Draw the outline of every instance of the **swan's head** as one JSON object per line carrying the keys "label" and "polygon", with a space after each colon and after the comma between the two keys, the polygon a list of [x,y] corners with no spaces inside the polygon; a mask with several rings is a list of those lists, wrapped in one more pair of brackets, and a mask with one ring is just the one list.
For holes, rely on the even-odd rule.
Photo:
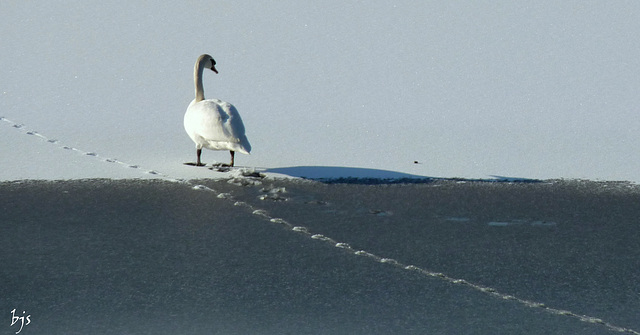
{"label": "swan's head", "polygon": [[210,66],[211,67],[207,66],[209,68],[217,74],[218,72],[216,68],[215,67],[216,63],[214,59],[211,56],[210,58]]}
{"label": "swan's head", "polygon": [[207,54],[202,54],[199,58],[196,64],[200,66],[203,66],[210,69],[216,73],[218,73],[217,69],[215,68],[216,62],[213,58],[213,57]]}

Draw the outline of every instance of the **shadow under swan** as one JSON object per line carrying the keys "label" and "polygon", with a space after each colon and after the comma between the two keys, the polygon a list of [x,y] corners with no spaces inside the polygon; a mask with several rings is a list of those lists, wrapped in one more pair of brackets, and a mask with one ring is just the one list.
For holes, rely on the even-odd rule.
{"label": "shadow under swan", "polygon": [[520,182],[529,183],[540,182],[540,180],[523,178],[510,178],[498,176],[491,176],[494,178],[484,179],[450,178],[445,178],[424,176],[394,171],[366,168],[331,166],[292,166],[288,167],[267,168],[261,172],[280,174],[298,178],[309,179],[327,183],[379,184],[400,183],[429,183],[437,181],[471,181],[494,182]]}

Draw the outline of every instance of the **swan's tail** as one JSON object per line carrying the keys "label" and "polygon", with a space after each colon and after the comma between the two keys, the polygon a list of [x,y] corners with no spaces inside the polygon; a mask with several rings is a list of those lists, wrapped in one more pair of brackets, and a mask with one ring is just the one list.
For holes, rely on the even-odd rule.
{"label": "swan's tail", "polygon": [[251,146],[246,136],[242,136],[242,138],[237,139],[233,142],[227,141],[215,141],[209,140],[205,146],[209,149],[214,150],[228,150],[237,152],[249,155],[251,150]]}
{"label": "swan's tail", "polygon": [[251,146],[246,136],[242,136],[237,146],[238,148],[238,150],[234,150],[241,153],[249,155],[251,150]]}

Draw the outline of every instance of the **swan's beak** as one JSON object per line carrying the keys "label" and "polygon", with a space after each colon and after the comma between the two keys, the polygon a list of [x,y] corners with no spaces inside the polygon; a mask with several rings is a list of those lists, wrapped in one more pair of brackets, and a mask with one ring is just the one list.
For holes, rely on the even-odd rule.
{"label": "swan's beak", "polygon": [[216,68],[215,69],[215,65],[212,65],[211,70],[215,72],[217,75],[218,72]]}

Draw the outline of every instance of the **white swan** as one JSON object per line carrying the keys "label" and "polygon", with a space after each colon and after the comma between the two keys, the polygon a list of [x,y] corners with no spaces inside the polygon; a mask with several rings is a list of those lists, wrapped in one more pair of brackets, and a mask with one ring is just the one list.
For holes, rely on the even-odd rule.
{"label": "white swan", "polygon": [[184,163],[189,165],[204,166],[201,160],[202,147],[213,150],[230,150],[231,160],[229,166],[234,166],[234,157],[236,151],[246,154],[250,152],[251,146],[245,135],[245,129],[241,118],[235,107],[231,104],[217,99],[204,99],[202,77],[204,69],[208,68],[218,73],[215,67],[216,62],[209,54],[203,54],[197,60],[194,68],[195,98],[189,105],[184,116],[184,127],[190,138],[195,142],[197,151],[197,163]]}

